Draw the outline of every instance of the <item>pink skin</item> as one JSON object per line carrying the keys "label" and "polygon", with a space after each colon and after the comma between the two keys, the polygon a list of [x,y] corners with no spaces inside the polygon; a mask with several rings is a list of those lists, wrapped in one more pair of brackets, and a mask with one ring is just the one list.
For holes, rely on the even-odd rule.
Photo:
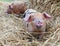
{"label": "pink skin", "polygon": [[46,21],[42,18],[45,17],[45,19],[48,19],[52,17],[45,12],[44,11],[42,16],[44,17],[36,18],[32,18],[35,20],[33,20],[35,24],[37,27],[41,27],[44,26],[44,21]]}
{"label": "pink skin", "polygon": [[36,18],[35,17],[34,21],[33,21],[36,26],[37,28],[38,26],[38,28],[43,26],[43,21],[45,20]]}
{"label": "pink skin", "polygon": [[45,21],[50,18],[51,18],[51,16],[44,12],[45,13],[34,13],[33,15],[31,14],[26,18],[28,18],[27,21],[29,22],[33,22],[36,27],[40,27],[44,26]]}

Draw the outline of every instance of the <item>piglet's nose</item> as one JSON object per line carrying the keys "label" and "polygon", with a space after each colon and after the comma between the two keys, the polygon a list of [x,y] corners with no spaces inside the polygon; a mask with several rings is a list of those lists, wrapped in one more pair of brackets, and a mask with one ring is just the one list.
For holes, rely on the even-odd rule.
{"label": "piglet's nose", "polygon": [[40,23],[36,25],[37,28],[41,28],[43,25],[44,24]]}
{"label": "piglet's nose", "polygon": [[38,24],[42,24],[42,22],[38,21]]}
{"label": "piglet's nose", "polygon": [[43,26],[43,23],[42,22],[38,22],[37,26],[38,25],[39,26]]}
{"label": "piglet's nose", "polygon": [[38,24],[42,24],[42,22],[38,22]]}

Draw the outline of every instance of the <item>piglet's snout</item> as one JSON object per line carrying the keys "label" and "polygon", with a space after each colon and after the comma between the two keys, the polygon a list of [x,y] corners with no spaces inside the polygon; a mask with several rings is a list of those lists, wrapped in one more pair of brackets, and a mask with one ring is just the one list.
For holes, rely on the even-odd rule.
{"label": "piglet's snout", "polygon": [[36,27],[39,28],[43,26],[43,23],[39,21],[36,23]]}

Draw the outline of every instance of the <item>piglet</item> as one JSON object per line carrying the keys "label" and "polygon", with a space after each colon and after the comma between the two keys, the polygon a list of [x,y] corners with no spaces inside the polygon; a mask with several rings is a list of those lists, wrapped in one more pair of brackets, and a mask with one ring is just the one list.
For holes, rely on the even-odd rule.
{"label": "piglet", "polygon": [[7,11],[7,13],[10,14],[19,14],[17,15],[22,14],[23,14],[27,8],[27,3],[25,2],[21,2],[17,1],[12,3],[8,6]]}
{"label": "piglet", "polygon": [[37,34],[39,39],[43,38],[44,33],[42,32],[45,32],[46,28],[46,21],[50,19],[52,17],[50,15],[45,12],[41,13],[37,12],[37,11],[32,9],[28,9],[27,11],[26,9],[24,20],[27,24],[27,30],[36,36]]}

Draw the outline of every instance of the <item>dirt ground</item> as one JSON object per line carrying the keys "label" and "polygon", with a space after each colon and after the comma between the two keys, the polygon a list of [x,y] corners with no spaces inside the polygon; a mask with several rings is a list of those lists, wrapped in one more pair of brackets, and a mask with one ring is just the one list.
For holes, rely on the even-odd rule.
{"label": "dirt ground", "polygon": [[[43,37],[45,38],[40,41],[34,37],[33,38],[33,34],[32,36],[26,29],[26,27],[25,23],[21,17],[20,18],[16,17],[18,15],[13,14],[9,14],[5,13],[6,9],[8,5],[7,4],[6,6],[7,2],[3,2],[5,5],[0,4],[0,46],[60,46],[60,0],[27,0],[29,1],[25,0],[28,2],[29,2],[29,8],[35,9],[36,10],[40,12],[46,12],[52,16],[52,18],[48,21],[47,22],[47,32],[49,33],[45,33],[47,34]],[[31,39],[31,42],[28,41]],[[9,2],[8,4],[10,4]],[[22,16],[21,14],[20,16]]]}

